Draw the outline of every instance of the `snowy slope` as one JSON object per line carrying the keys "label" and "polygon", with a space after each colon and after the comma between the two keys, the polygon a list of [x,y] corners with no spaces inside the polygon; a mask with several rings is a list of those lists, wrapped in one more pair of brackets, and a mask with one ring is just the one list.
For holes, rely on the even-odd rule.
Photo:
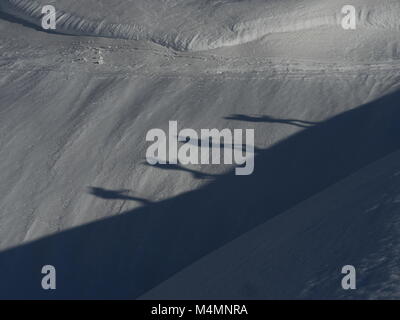
{"label": "snowy slope", "polygon": [[[89,0],[83,5],[79,0],[59,0],[53,2],[58,11],[58,32],[79,35],[101,36],[126,39],[147,40],[179,50],[203,50],[240,44],[259,39],[269,34],[300,31],[327,27],[334,28],[340,27],[341,15],[341,8],[348,3],[344,1],[297,0],[275,1],[254,0],[248,1],[210,0],[125,1]],[[400,9],[400,5],[397,0],[373,1],[358,0],[351,3],[359,9],[359,28],[373,30],[377,29],[398,30],[400,25],[397,14]],[[50,4],[47,0],[3,0],[0,9],[10,14],[40,26],[42,5]]]}
{"label": "snowy slope", "polygon": [[[400,299],[399,280],[400,221],[398,215],[400,211],[400,153],[397,152],[361,170],[317,195],[305,201],[277,217],[263,224],[203,258],[141,297],[143,299],[329,299]],[[341,281],[344,276],[341,272],[343,265],[352,265],[356,268],[357,290],[344,291],[341,287]]]}
{"label": "snowy slope", "polygon": [[[340,10],[345,1],[260,1],[148,1],[86,0],[50,1],[60,9],[58,34],[40,31],[40,5],[49,1],[0,0],[0,262],[2,290],[0,296],[49,298],[37,287],[38,271],[43,264],[57,264],[60,287],[53,297],[138,297],[201,258],[207,257],[148,296],[179,296],[182,292],[170,292],[173,285],[188,290],[181,283],[192,276],[209,281],[198,269],[203,265],[219,274],[218,256],[208,254],[230,243],[217,252],[233,261],[228,249],[267,244],[268,257],[275,260],[270,275],[283,276],[278,266],[292,260],[293,270],[302,273],[298,283],[286,282],[280,291],[258,286],[254,297],[340,297],[328,285],[300,294],[301,284],[316,279],[320,271],[336,273],[336,265],[352,259],[357,263],[365,256],[347,247],[343,256],[326,255],[327,268],[315,263],[312,250],[307,253],[310,260],[297,262],[294,251],[302,250],[315,240],[317,253],[329,248],[340,251],[352,238],[339,239],[335,236],[343,224],[343,214],[354,215],[361,224],[354,245],[360,244],[373,233],[377,240],[385,240],[378,226],[391,222],[390,212],[371,227],[353,207],[370,201],[368,192],[381,196],[380,189],[373,189],[373,181],[389,182],[387,175],[375,177],[355,198],[343,198],[346,209],[339,215],[320,213],[321,208],[328,210],[337,195],[332,191],[303,202],[364,167],[396,151],[400,146],[398,119],[400,53],[399,28],[400,6],[398,1],[353,1],[359,9],[359,29],[345,32],[340,26]],[[177,120],[179,128],[254,128],[257,152],[254,175],[247,177],[235,177],[230,165],[196,165],[176,167],[153,167],[145,164],[146,134],[152,128],[167,128],[169,120]],[[193,295],[202,296],[208,289],[212,297],[225,296],[248,297],[237,287],[225,292],[221,289],[232,275],[250,272],[232,262],[234,270],[213,287],[194,283]],[[373,248],[364,254],[380,253],[392,264],[391,252]],[[245,264],[253,259],[244,248],[240,253]],[[256,230],[271,230],[277,230],[265,239]],[[285,242],[284,253],[277,254],[278,243],[271,240]],[[299,221],[302,214],[311,216],[303,225]],[[257,267],[266,261],[261,259],[254,262]],[[330,221],[331,230],[320,219]],[[287,211],[301,202],[300,208]],[[371,290],[362,296],[374,296]],[[246,239],[233,240],[244,234]]]}

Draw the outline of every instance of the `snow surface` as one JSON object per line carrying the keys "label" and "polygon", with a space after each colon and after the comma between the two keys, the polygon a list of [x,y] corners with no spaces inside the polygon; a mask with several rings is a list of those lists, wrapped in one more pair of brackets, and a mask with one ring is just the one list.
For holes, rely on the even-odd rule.
{"label": "snow surface", "polygon": [[[347,1],[335,0],[270,1],[150,0],[120,1],[116,0],[54,1],[0,0],[0,270],[0,298],[172,298],[397,298],[398,206],[398,150],[400,146],[399,108],[400,4],[397,0],[354,0],[359,22],[355,31],[344,31],[340,25],[340,10]],[[238,178],[230,165],[154,167],[145,164],[146,134],[152,128],[167,128],[169,120],[177,120],[179,128],[254,128],[257,152],[254,175]],[[340,266],[354,264],[360,272],[359,290],[351,292],[340,290]],[[40,30],[40,6],[50,2],[58,8],[57,34]],[[50,293],[40,288],[41,267],[46,264],[56,265],[58,290]]]}
{"label": "snow surface", "polygon": [[[147,40],[179,50],[204,50],[241,44],[259,39],[269,34],[288,32],[296,32],[324,27],[333,28],[339,25],[342,18],[341,9],[348,2],[325,0],[287,0],[283,1],[247,0],[243,1],[225,0],[150,0],[146,1],[98,0],[86,0],[84,6],[80,0],[58,0],[53,2],[58,11],[58,31],[69,34],[99,36],[127,39]],[[359,9],[358,27],[370,29],[399,29],[400,23],[397,13],[400,8],[400,3],[396,0],[378,2],[371,0],[356,0],[351,3]],[[5,12],[41,26],[41,10],[43,6],[49,4],[49,0],[3,0],[0,8]]]}
{"label": "snow surface", "polygon": [[[241,236],[237,239],[211,253],[141,297],[143,299],[218,299],[222,297],[229,299],[343,299],[349,298],[366,299],[399,299],[400,249],[400,219],[398,215],[400,190],[400,153],[396,152],[351,176]],[[343,290],[339,285],[343,276],[341,270],[345,263],[356,266],[358,290],[351,292]]]}

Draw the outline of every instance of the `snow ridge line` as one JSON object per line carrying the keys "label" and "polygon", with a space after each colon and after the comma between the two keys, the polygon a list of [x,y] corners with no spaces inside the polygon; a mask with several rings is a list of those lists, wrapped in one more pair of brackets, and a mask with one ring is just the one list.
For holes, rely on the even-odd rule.
{"label": "snow ridge line", "polygon": [[[105,23],[105,21],[94,21],[59,10],[57,10],[57,33],[62,33],[71,35],[92,36],[100,36],[105,37],[137,40],[146,39],[147,33],[142,26],[131,24],[127,25],[110,23]],[[41,27],[42,12],[41,11],[43,6],[38,3],[39,2],[28,0],[4,0],[0,5],[0,10],[19,19],[27,21]]]}
{"label": "snow ridge line", "polygon": [[[132,40],[149,40],[160,45],[179,51],[199,51],[237,45],[255,40],[270,33],[295,31],[323,26],[336,24],[335,17],[319,17],[286,25],[282,18],[270,19],[259,19],[254,21],[238,23],[231,27],[230,33],[221,35],[215,39],[208,39],[200,34],[196,34],[184,37],[176,32],[167,32],[160,34],[147,30],[144,26],[133,24],[120,24],[103,21],[96,21],[84,18],[77,15],[58,10],[57,13],[57,33],[73,35],[105,37]],[[41,27],[41,13],[42,5],[33,0],[4,0],[0,4],[0,10],[13,16]]]}
{"label": "snow ridge line", "polygon": [[[269,33],[279,32],[295,31],[330,24],[335,24],[336,22],[334,17],[317,18],[284,26],[281,19],[277,18],[276,21],[264,21],[261,19],[249,22],[235,24],[228,34],[222,34],[215,39],[211,40],[199,34],[190,35],[184,37],[176,32],[164,32],[160,34],[155,33],[148,30],[143,26],[135,24],[120,24],[108,22],[104,20],[96,21],[63,11],[57,10],[57,33],[86,36],[95,36],[133,40],[149,40],[160,45],[179,51],[198,51],[211,49],[228,46],[232,46],[255,40]],[[41,26],[42,12],[41,14],[42,5],[33,0],[3,0],[0,4],[0,10],[19,19]]]}
{"label": "snow ridge line", "polygon": [[[105,20],[93,20],[68,12],[57,10],[57,33],[82,36],[90,36],[114,38],[133,40],[146,40],[177,51],[200,51],[238,45],[259,39],[269,34],[287,32],[293,32],[330,26],[340,28],[340,11],[328,13],[318,10],[312,14],[302,14],[300,18],[295,20],[291,17],[284,14],[246,21],[239,21],[229,27],[217,26],[217,32],[211,35],[201,31],[182,32],[167,30],[150,30],[149,27],[137,24],[122,24],[109,22]],[[29,22],[41,27],[41,13],[42,5],[34,0],[0,0],[0,10],[21,20]],[[357,26],[383,25],[387,28],[388,21],[379,20],[374,23],[368,19],[362,19]]]}
{"label": "snow ridge line", "polygon": [[[178,33],[157,35],[153,32],[148,31],[145,26],[134,24],[121,24],[109,22],[102,20],[99,21],[87,19],[83,17],[60,10],[57,10],[57,29],[55,33],[80,36],[89,36],[133,40],[148,40],[160,45],[166,47],[179,51],[189,51],[191,43],[195,40],[196,36],[186,41],[179,39]],[[35,25],[41,27],[41,20],[43,16],[41,12],[43,5],[33,0],[3,0],[0,3],[0,11],[10,15],[18,19],[22,22],[26,21]]]}

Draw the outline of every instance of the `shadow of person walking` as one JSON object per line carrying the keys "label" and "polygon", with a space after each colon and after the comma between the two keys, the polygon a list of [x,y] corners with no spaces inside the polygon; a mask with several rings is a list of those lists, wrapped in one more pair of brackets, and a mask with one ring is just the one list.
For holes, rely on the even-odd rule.
{"label": "shadow of person walking", "polygon": [[233,114],[233,115],[226,117],[225,118],[225,119],[230,120],[245,121],[250,122],[260,122],[277,123],[281,123],[285,124],[292,125],[304,128],[308,128],[315,125],[319,124],[318,122],[314,122],[296,119],[283,119],[275,118],[271,116],[265,115],[252,116],[240,114]]}
{"label": "shadow of person walking", "polygon": [[[221,175],[197,189],[139,208],[135,208],[110,217],[68,229],[0,252],[0,298],[97,299],[137,298],[203,257],[260,225],[275,218],[304,200],[309,198],[371,163],[400,149],[400,90],[338,115],[295,134],[257,153],[255,174],[244,176],[236,176],[233,170]],[[297,279],[290,292],[285,293],[286,298],[295,298],[299,296],[310,278],[322,279],[324,275],[337,271],[337,253],[320,260],[325,251],[314,252],[310,247],[315,240],[311,238],[307,243],[287,243],[293,246],[290,270],[299,270],[307,260],[318,261],[318,270],[324,273],[309,274]],[[356,232],[350,243],[339,242],[333,245],[321,237],[325,244],[320,248],[340,252],[342,260],[354,259],[354,253],[376,241],[373,237],[358,230],[350,229],[345,232]],[[41,269],[46,263],[57,267],[57,290],[50,292],[43,290],[40,285],[42,278]],[[104,199],[116,199],[137,200],[122,189],[117,191],[94,188],[91,193]],[[334,292],[321,292],[320,298],[335,298]],[[220,298],[230,297],[230,291],[218,292]],[[342,229],[328,230],[341,236]],[[181,170],[180,166],[172,165],[168,169]],[[272,298],[261,294],[259,298]],[[255,121],[263,121],[259,116]]]}
{"label": "shadow of person walking", "polygon": [[169,163],[163,164],[157,163],[153,165],[151,165],[147,162],[143,162],[144,165],[155,167],[159,169],[165,170],[180,171],[186,172],[191,174],[195,179],[209,179],[218,177],[219,176],[215,174],[205,173],[191,169],[185,167],[179,164],[175,164]]}
{"label": "shadow of person walking", "polygon": [[108,190],[103,188],[97,187],[88,187],[88,193],[95,196],[103,199],[112,200],[121,200],[136,201],[140,202],[144,204],[151,204],[152,202],[146,199],[138,197],[127,195],[127,194],[131,191],[127,189],[117,190]]}

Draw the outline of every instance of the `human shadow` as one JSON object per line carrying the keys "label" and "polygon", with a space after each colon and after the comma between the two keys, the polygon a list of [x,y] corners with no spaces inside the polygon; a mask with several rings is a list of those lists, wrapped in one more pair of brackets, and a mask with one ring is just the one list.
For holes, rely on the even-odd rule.
{"label": "human shadow", "polygon": [[[367,165],[399,149],[400,145],[400,92],[395,92],[375,101],[339,115],[301,131],[258,153],[255,159],[255,172],[248,176],[235,176],[234,171],[219,176],[201,188],[146,206],[104,219],[54,234],[0,253],[0,298],[39,298],[43,299],[86,298],[108,299],[120,298],[129,299],[136,298],[209,253],[321,191]],[[47,264],[54,265],[57,270],[57,290],[43,291],[40,285],[42,277],[41,268]],[[329,248],[346,254],[347,247],[338,247],[333,243]]]}
{"label": "human shadow", "polygon": [[108,200],[122,200],[135,201],[140,202],[144,204],[151,204],[152,202],[146,199],[138,197],[128,195],[126,194],[130,192],[131,191],[127,189],[117,190],[110,190],[98,187],[88,187],[88,193],[100,198]]}
{"label": "human shadow", "polygon": [[219,175],[213,174],[205,173],[185,167],[179,164],[166,163],[166,164],[157,163],[153,165],[151,165],[147,162],[143,162],[144,165],[150,166],[163,170],[176,171],[180,171],[189,173],[196,179],[203,179],[214,178],[218,176]]}
{"label": "human shadow", "polygon": [[[244,152],[246,149],[246,143],[237,144],[237,143],[228,144],[224,142],[214,143],[211,138],[207,141],[201,140],[203,139],[184,137],[178,137],[180,142],[183,143],[187,143],[191,144],[200,148],[203,146],[207,146],[210,148],[215,148],[222,149],[229,148],[233,150],[236,149],[240,150]],[[259,153],[262,149],[255,146],[252,146],[254,153],[255,154]]]}
{"label": "human shadow", "polygon": [[318,124],[318,122],[314,122],[296,119],[284,119],[276,118],[267,115],[251,116],[240,114],[234,114],[227,117],[225,117],[225,119],[230,120],[245,121],[250,122],[258,122],[279,123],[286,124],[300,127],[304,128],[308,128],[310,127]]}

